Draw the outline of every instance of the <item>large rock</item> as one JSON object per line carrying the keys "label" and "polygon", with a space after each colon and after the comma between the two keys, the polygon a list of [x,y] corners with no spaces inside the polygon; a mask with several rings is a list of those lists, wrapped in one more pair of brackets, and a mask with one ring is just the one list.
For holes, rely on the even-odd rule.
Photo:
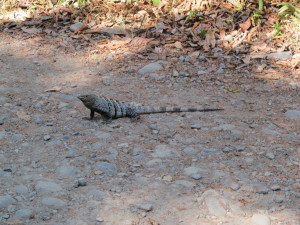
{"label": "large rock", "polygon": [[78,23],[73,24],[70,26],[70,30],[74,32],[75,31],[85,26],[86,25],[80,22],[76,22]]}
{"label": "large rock", "polygon": [[67,177],[76,175],[77,171],[77,168],[73,166],[63,166],[61,167],[56,170],[56,174],[59,176]]}
{"label": "large rock", "polygon": [[21,219],[29,219],[32,215],[32,211],[29,209],[28,209],[24,208],[26,209],[21,209],[15,212],[15,216]]}
{"label": "large rock", "polygon": [[201,197],[202,200],[200,201],[203,201],[207,207],[210,214],[216,216],[221,217],[225,215],[226,214],[226,210],[222,204],[221,203],[222,200],[224,204],[224,201],[218,192],[214,190],[208,190],[204,192]]}
{"label": "large rock", "polygon": [[215,155],[220,154],[223,152],[219,149],[206,149],[208,150],[203,150],[201,153],[201,154],[206,155]]}
{"label": "large rock", "polygon": [[270,220],[268,216],[261,214],[254,214],[251,219],[254,224],[259,225],[270,225]]}
{"label": "large rock", "polygon": [[6,132],[4,131],[0,131],[0,141],[2,138],[3,140],[6,134]]}
{"label": "large rock", "polygon": [[10,196],[0,196],[0,209],[4,208],[10,205],[16,201]]}
{"label": "large rock", "polygon": [[138,73],[142,75],[142,74],[151,73],[156,72],[154,71],[162,70],[163,68],[159,63],[155,62],[153,63],[148,64],[139,70],[138,69]]}
{"label": "large rock", "polygon": [[118,173],[117,168],[115,164],[113,164],[106,162],[97,162],[94,164],[94,168],[97,170],[99,170],[103,172],[108,175],[114,175]]}
{"label": "large rock", "polygon": [[197,167],[188,167],[184,169],[184,174],[188,175],[186,176],[191,176],[195,174],[201,173],[202,171],[203,170]]}
{"label": "large rock", "polygon": [[67,204],[63,201],[57,198],[47,197],[48,198],[43,198],[42,200],[42,204],[49,207],[50,208],[57,209],[61,209],[65,207],[66,205]]}
{"label": "large rock", "polygon": [[27,187],[23,185],[18,185],[16,186],[15,187],[15,192],[20,195],[23,194],[29,193],[27,192],[29,191]]}
{"label": "large rock", "polygon": [[166,145],[160,144],[162,145],[157,145],[155,149],[154,148],[154,153],[152,153],[152,157],[157,158],[164,158],[179,157],[180,155],[177,151],[173,149]]}
{"label": "large rock", "polygon": [[174,183],[181,186],[188,188],[191,188],[195,186],[195,183],[185,180],[176,180]]}
{"label": "large rock", "polygon": [[300,120],[300,111],[298,110],[288,110],[285,112],[285,116],[290,119],[299,120]]}
{"label": "large rock", "polygon": [[39,181],[36,185],[36,191],[41,194],[49,193],[53,192],[57,192],[62,190],[61,186],[56,183],[52,182],[44,181]]}

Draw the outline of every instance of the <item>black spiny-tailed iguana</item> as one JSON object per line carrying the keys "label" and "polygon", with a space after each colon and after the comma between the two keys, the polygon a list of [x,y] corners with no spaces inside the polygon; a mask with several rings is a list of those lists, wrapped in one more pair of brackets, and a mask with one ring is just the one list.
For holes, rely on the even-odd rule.
{"label": "black spiny-tailed iguana", "polygon": [[92,120],[94,117],[94,113],[96,112],[102,115],[105,121],[109,122],[113,119],[125,117],[129,117],[133,120],[136,120],[140,118],[140,114],[164,113],[167,112],[194,112],[199,111],[197,112],[218,111],[224,109],[205,109],[193,108],[171,107],[152,107],[134,106],[104,97],[99,97],[93,94],[86,94],[88,95],[83,95],[77,96],[89,110],[90,108],[90,119]]}

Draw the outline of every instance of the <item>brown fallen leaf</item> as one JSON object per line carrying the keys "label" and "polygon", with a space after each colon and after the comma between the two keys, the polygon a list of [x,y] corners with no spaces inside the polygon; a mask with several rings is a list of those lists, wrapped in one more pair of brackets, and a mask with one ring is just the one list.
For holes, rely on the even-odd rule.
{"label": "brown fallen leaf", "polygon": [[141,47],[139,46],[144,46],[151,41],[155,39],[153,38],[146,38],[140,37],[136,37],[132,39],[129,43],[130,46]]}
{"label": "brown fallen leaf", "polygon": [[50,16],[52,14],[66,12],[72,14],[78,11],[74,9],[73,8],[61,6],[61,7],[50,10],[49,12]]}
{"label": "brown fallen leaf", "polygon": [[181,42],[177,41],[174,43],[174,46],[178,49],[183,49]]}
{"label": "brown fallen leaf", "polygon": [[225,30],[223,29],[221,29],[219,30],[220,40],[223,40],[225,36]]}
{"label": "brown fallen leaf", "polygon": [[202,42],[204,50],[207,51],[208,51],[213,48],[214,48],[216,44],[215,33],[213,30],[209,30],[206,35],[206,37],[204,41],[205,42]]}
{"label": "brown fallen leaf", "polygon": [[273,80],[277,80],[281,78],[281,77],[283,77],[278,74],[267,74],[265,75],[256,75],[255,78],[258,79],[264,79]]}
{"label": "brown fallen leaf", "polygon": [[243,23],[239,24],[240,27],[242,32],[244,32],[248,30],[251,26],[251,21],[250,17]]}
{"label": "brown fallen leaf", "polygon": [[29,120],[30,122],[31,118],[26,112],[22,111],[17,111],[17,113],[16,113],[19,118],[28,122]]}
{"label": "brown fallen leaf", "polygon": [[242,59],[245,64],[250,64],[251,56],[249,55],[247,55]]}
{"label": "brown fallen leaf", "polygon": [[103,40],[96,42],[100,45],[104,45],[110,42],[108,41],[110,40],[105,39],[107,40]]}

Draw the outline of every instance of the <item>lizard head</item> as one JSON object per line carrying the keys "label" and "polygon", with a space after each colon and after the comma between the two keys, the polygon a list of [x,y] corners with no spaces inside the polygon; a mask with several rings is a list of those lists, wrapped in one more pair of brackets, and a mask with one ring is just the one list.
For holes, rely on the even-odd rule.
{"label": "lizard head", "polygon": [[82,94],[84,95],[79,95],[77,96],[79,100],[80,99],[82,102],[86,103],[84,102],[89,102],[95,99],[96,97],[97,99],[97,96],[93,94]]}

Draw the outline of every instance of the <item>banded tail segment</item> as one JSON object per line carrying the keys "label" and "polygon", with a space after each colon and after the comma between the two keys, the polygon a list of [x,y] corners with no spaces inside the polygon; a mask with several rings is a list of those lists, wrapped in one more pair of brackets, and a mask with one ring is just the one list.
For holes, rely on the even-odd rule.
{"label": "banded tail segment", "polygon": [[136,112],[139,114],[150,114],[155,113],[178,112],[203,112],[216,111],[220,111],[225,109],[204,109],[196,108],[178,107],[144,107],[138,106],[140,107],[135,107]]}

